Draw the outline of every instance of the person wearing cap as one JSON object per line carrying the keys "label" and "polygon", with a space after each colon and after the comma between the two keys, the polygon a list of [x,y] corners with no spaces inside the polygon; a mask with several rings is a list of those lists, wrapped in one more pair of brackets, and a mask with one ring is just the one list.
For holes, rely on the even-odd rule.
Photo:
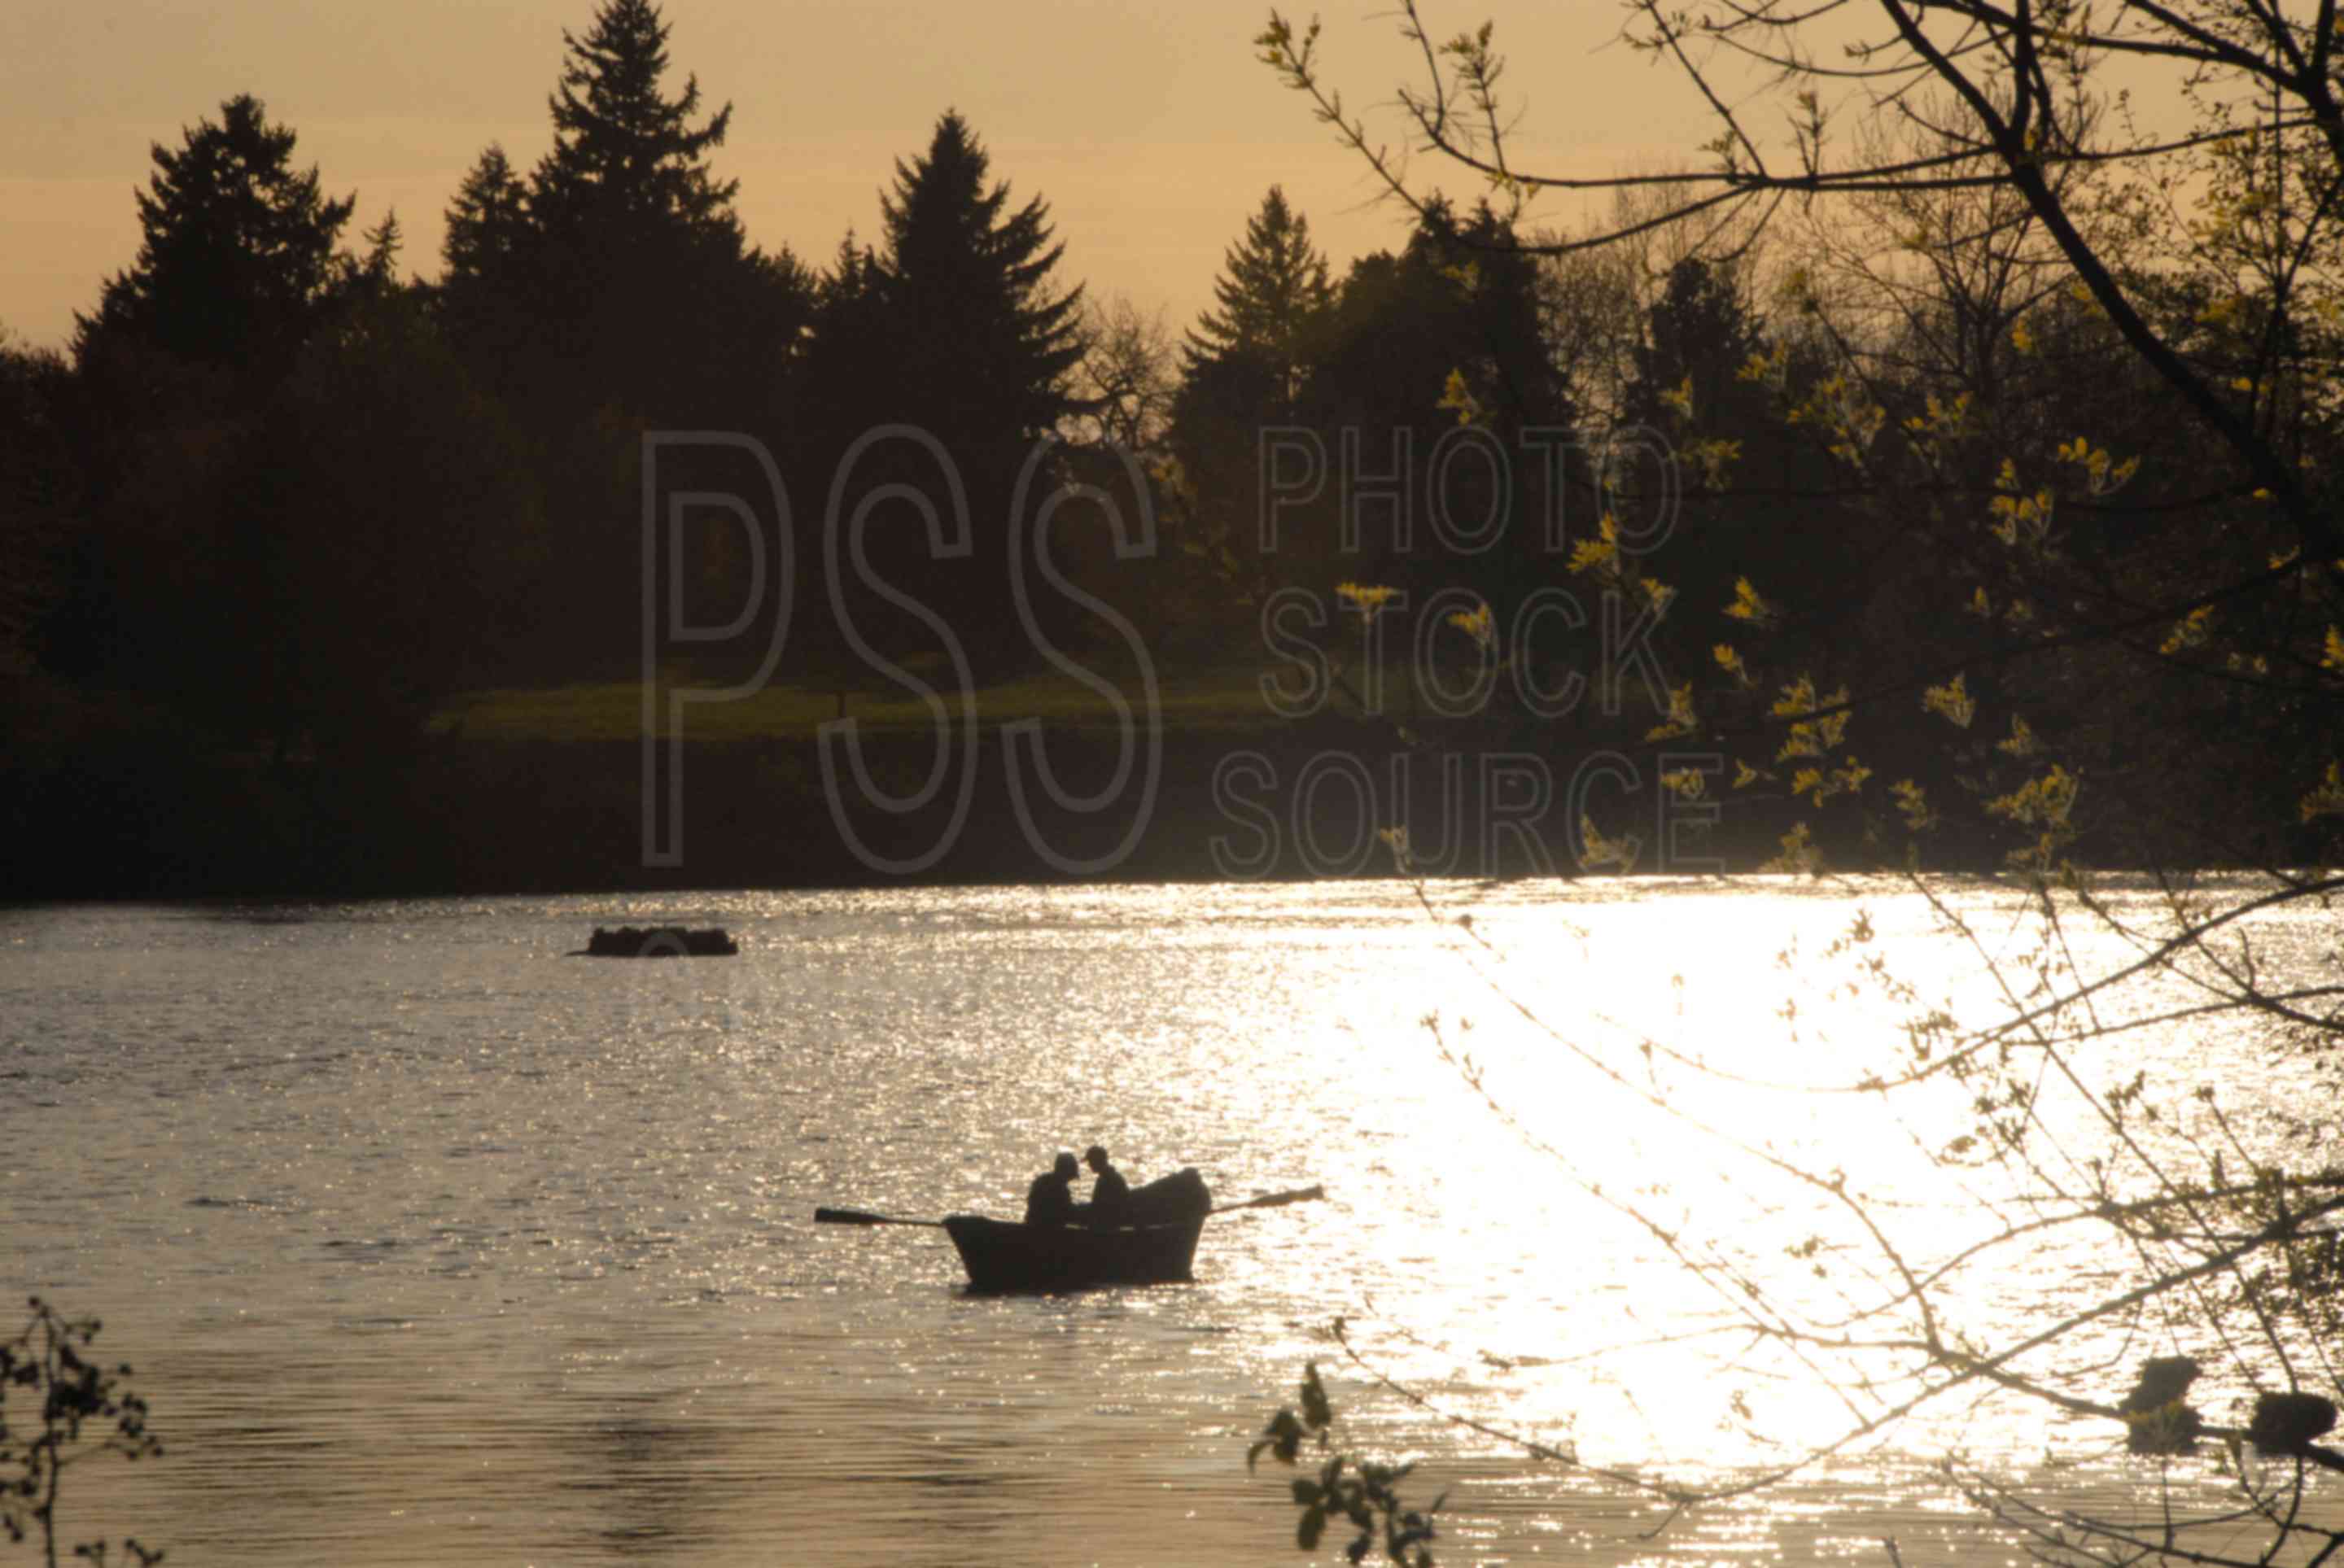
{"label": "person wearing cap", "polygon": [[1056,1155],[1052,1170],[1036,1177],[1029,1187],[1024,1221],[1026,1225],[1056,1225],[1068,1223],[1076,1215],[1070,1183],[1078,1176],[1080,1168],[1073,1153],[1062,1151]]}
{"label": "person wearing cap", "polygon": [[1107,1151],[1102,1145],[1094,1144],[1086,1151],[1085,1160],[1096,1177],[1089,1205],[1089,1213],[1094,1223],[1120,1223],[1123,1211],[1128,1206],[1130,1190],[1127,1181],[1111,1164]]}

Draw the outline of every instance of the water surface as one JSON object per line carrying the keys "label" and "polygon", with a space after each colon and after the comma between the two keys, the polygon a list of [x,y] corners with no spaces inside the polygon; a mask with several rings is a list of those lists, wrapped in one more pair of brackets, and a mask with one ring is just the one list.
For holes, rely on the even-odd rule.
{"label": "water surface", "polygon": [[[1245,1446],[1311,1358],[1327,1362],[1357,1442],[1423,1459],[1423,1494],[1452,1489],[1444,1563],[1878,1560],[1892,1535],[1907,1563],[1966,1559],[1986,1543],[1932,1467],[1951,1444],[2020,1477],[2056,1454],[2070,1494],[2115,1507],[2150,1485],[2102,1429],[2004,1409],[1945,1411],[1757,1497],[1701,1511],[1648,1540],[1659,1506],[1455,1426],[1349,1372],[1324,1332],[1341,1314],[1374,1362],[1452,1410],[1577,1445],[1586,1458],[1697,1481],[1743,1473],[1845,1422],[1832,1400],[1721,1345],[1730,1313],[1599,1192],[1668,1187],[1647,1204],[1700,1222],[1747,1214],[1754,1246],[1813,1203],[1680,1119],[1803,1158],[1900,1173],[1896,1201],[1962,1226],[1975,1215],[1865,1097],[1808,1094],[1876,1049],[1901,1010],[1885,996],[1833,990],[1821,955],[1862,907],[1902,959],[1965,1005],[1983,1000],[1975,960],[1929,942],[1927,912],[1890,888],[1754,881],[1439,888],[1488,945],[1430,919],[1406,885],[1011,890],[66,910],[0,913],[0,1286],[105,1316],[104,1352],[134,1362],[171,1451],[157,1465],[94,1467],[70,1478],[67,1535],[137,1534],[183,1563],[1230,1564],[1296,1560],[1283,1476],[1248,1476]],[[1137,1181],[1195,1164],[1224,1200],[1322,1181],[1330,1200],[1213,1222],[1193,1285],[1037,1299],[971,1300],[940,1231],[814,1226],[819,1203],[919,1217],[1016,1211],[1032,1173],[1096,1141]],[[2281,1100],[2267,1039],[2165,1029],[2134,1037],[2136,1058]],[[726,924],[743,956],[645,965],[566,958],[594,925],[651,920]],[[1965,1285],[1984,1324],[2016,1325],[2106,1282],[2117,1261],[2055,1249],[2042,1271]],[[1646,1040],[1732,1074],[1669,1070],[1666,1111],[1634,1092]],[[1440,1054],[1439,1040],[1474,1057],[1511,1125]],[[2273,960],[2312,963],[2313,933],[2278,929]]]}

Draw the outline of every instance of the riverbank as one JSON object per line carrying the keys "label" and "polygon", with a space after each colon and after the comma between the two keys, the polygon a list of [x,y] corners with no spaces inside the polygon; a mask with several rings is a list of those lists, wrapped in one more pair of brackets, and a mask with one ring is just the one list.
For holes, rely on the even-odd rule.
{"label": "riverbank", "polygon": [[[1043,670],[975,693],[975,722],[944,722],[905,692],[858,690],[819,678],[765,681],[750,695],[654,708],[684,739],[645,742],[642,688],[630,679],[481,691],[450,706],[419,736],[362,749],[269,748],[224,739],[170,712],[57,696],[0,761],[0,825],[11,829],[5,896],[35,900],[209,896],[344,896],[1043,882],[1291,879],[1388,873],[1395,863],[1383,830],[1404,827],[1414,866],[1430,875],[1505,879],[1632,871],[1697,874],[1763,869],[1803,812],[1775,779],[1736,789],[1733,750],[1723,740],[1651,742],[1643,706],[1606,717],[1591,698],[1561,719],[1491,710],[1446,720],[1397,689],[1371,713],[1322,669],[1202,667],[1157,678],[1108,669],[1093,683]],[[1845,869],[1902,863],[1903,847],[1866,842],[1855,812],[1814,824],[1825,862]],[[1994,869],[2000,851],[1952,829],[1935,847],[1940,869]],[[1928,776],[1945,757],[1871,759],[1884,777]],[[699,671],[694,690],[719,692],[746,672]]]}
{"label": "riverbank", "polygon": [[20,804],[10,891],[26,899],[306,893],[321,896],[1106,880],[1249,880],[1389,873],[1394,859],[1379,830],[1404,823],[1417,862],[1431,874],[1508,878],[1577,872],[1585,814],[1616,842],[1636,840],[1635,869],[1697,872],[1756,867],[1783,830],[1782,802],[1723,798],[1687,801],[1659,785],[1662,757],[1652,749],[1409,749],[1340,721],[1264,729],[1181,729],[1152,740],[1079,729],[951,736],[943,756],[934,736],[866,734],[854,751],[814,739],[659,744],[443,739],[407,758],[289,762],[213,753],[166,757],[131,744],[91,748],[61,761]]}

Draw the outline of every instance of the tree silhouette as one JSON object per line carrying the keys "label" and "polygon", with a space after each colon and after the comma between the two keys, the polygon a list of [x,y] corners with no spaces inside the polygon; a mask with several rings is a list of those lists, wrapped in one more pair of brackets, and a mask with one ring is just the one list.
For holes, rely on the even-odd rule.
{"label": "tree silhouette", "polygon": [[1096,407],[1083,422],[1081,437],[1094,443],[1113,443],[1136,452],[1155,446],[1163,437],[1178,383],[1177,345],[1161,312],[1148,317],[1127,297],[1118,296],[1109,304],[1090,303],[1085,314],[1086,351],[1076,380],[1079,392]]}
{"label": "tree silhouette", "polygon": [[0,689],[34,667],[35,642],[57,597],[58,579],[71,545],[77,501],[66,435],[58,419],[68,369],[56,353],[25,348],[0,326],[0,558],[6,566],[0,573]]}
{"label": "tree silhouette", "polygon": [[1051,276],[1064,251],[1049,227],[1046,205],[1039,196],[1012,212],[1008,183],[986,184],[991,162],[979,139],[955,111],[939,119],[926,154],[897,166],[894,193],[882,198],[885,244],[879,261],[880,289],[888,306],[912,413],[967,462],[995,464],[1002,444],[1018,447],[1053,430],[1080,406],[1068,379],[1082,357],[1081,286],[1055,294]]}
{"label": "tree silhouette", "polygon": [[715,181],[704,161],[711,149],[722,145],[731,119],[729,103],[696,129],[690,122],[701,105],[696,77],[688,77],[682,93],[672,100],[662,95],[660,85],[670,64],[666,46],[671,29],[652,0],[607,0],[584,39],[563,31],[569,56],[551,104],[556,144],[537,171],[531,206],[539,221],[554,229],[580,217],[611,219],[620,211],[737,233],[731,206],[738,183]]}
{"label": "tree silhouette", "polygon": [[[770,432],[782,423],[786,379],[813,307],[813,279],[786,249],[772,255],[748,244],[732,204],[738,182],[718,178],[709,161],[731,124],[730,106],[705,114],[696,77],[670,92],[670,26],[652,0],[605,0],[582,35],[564,31],[564,63],[549,102],[554,145],[524,180],[497,146],[484,150],[450,206],[438,309],[472,383],[505,403],[541,467],[549,513],[566,518],[571,536],[555,564],[577,613],[566,619],[567,655],[612,666],[631,655],[640,608],[640,434],[655,428]],[[702,568],[722,575],[713,555]]]}
{"label": "tree silhouette", "polygon": [[490,144],[468,172],[448,210],[441,258],[450,277],[479,278],[494,275],[510,263],[521,246],[528,226],[527,192],[500,144]]}
{"label": "tree silhouette", "polygon": [[513,170],[500,145],[490,144],[467,173],[446,213],[438,306],[450,334],[493,384],[504,387],[513,374],[529,329],[529,315],[518,307],[529,294],[523,269],[528,264],[531,234],[526,185]]}
{"label": "tree silhouette", "polygon": [[[817,359],[843,377],[836,387],[818,383],[812,396],[838,401],[829,422],[845,442],[877,424],[915,426],[940,445],[959,477],[973,528],[971,558],[942,571],[930,558],[925,531],[894,513],[874,522],[873,558],[883,576],[901,584],[950,581],[956,631],[980,656],[1024,642],[1008,598],[1006,570],[1016,481],[1034,444],[1094,407],[1075,390],[1075,374],[1085,352],[1080,286],[1059,293],[1052,276],[1062,253],[1039,196],[1013,209],[1008,183],[989,181],[990,158],[966,121],[950,110],[939,119],[925,154],[896,165],[894,190],[882,196],[884,243],[874,255],[845,254],[832,285]],[[952,507],[937,466],[898,446],[855,477],[858,493],[887,477],[916,485],[947,518]]]}
{"label": "tree silhouette", "polygon": [[1708,423],[1730,408],[1742,416],[1727,421],[1740,428],[1767,413],[1764,389],[1740,374],[1763,346],[1760,327],[1734,270],[1691,256],[1671,266],[1660,297],[1648,314],[1645,340],[1633,351],[1634,377],[1629,395],[1629,418],[1649,424],[1663,424],[1672,398],[1690,402]]}
{"label": "tree silhouette", "polygon": [[295,132],[268,123],[261,100],[242,94],[223,103],[220,121],[200,120],[177,151],[155,144],[149,189],[137,196],[143,239],[135,265],[106,282],[97,313],[79,317],[76,353],[86,357],[99,339],[118,334],[186,360],[266,374],[282,370],[314,326],[337,281],[336,246],[355,202],[323,197],[317,170],[294,167]]}
{"label": "tree silhouette", "polygon": [[[1238,610],[1265,591],[1278,562],[1262,558],[1259,458],[1263,430],[1298,422],[1298,401],[1329,347],[1338,297],[1324,256],[1311,243],[1307,221],[1273,186],[1238,241],[1229,246],[1214,289],[1217,305],[1202,315],[1183,345],[1184,375],[1174,401],[1171,438],[1189,505],[1174,512],[1184,552],[1221,564]],[[1325,572],[1309,566],[1303,572],[1321,592]]]}
{"label": "tree silhouette", "polygon": [[241,483],[232,546],[247,588],[268,608],[241,647],[236,686],[251,709],[251,728],[285,751],[307,746],[321,759],[393,757],[416,741],[436,707],[468,683],[490,677],[526,623],[542,579],[541,498],[504,408],[480,392],[409,291],[394,287],[363,302],[309,344],[262,411]]}
{"label": "tree silhouette", "polygon": [[1308,365],[1336,298],[1326,258],[1312,244],[1307,218],[1290,209],[1280,186],[1272,186],[1248,224],[1244,237],[1227,251],[1222,275],[1214,283],[1217,307],[1205,311],[1189,336],[1186,350],[1192,367],[1239,356],[1257,360],[1268,369],[1287,405],[1298,397]]}
{"label": "tree silhouette", "polygon": [[[1360,473],[1392,477],[1363,485],[1348,518],[1325,519],[1318,548],[1343,550],[1345,560],[1302,561],[1303,568],[1427,591],[1444,585],[1472,588],[1502,610],[1528,582],[1522,568],[1548,575],[1546,464],[1525,462],[1512,482],[1479,460],[1437,467],[1434,454],[1461,424],[1473,424],[1500,452],[1520,452],[1523,430],[1536,427],[1559,435],[1571,422],[1567,390],[1546,355],[1539,328],[1534,272],[1525,257],[1502,256],[1487,247],[1510,243],[1510,231],[1484,208],[1462,222],[1436,206],[1398,254],[1379,251],[1354,262],[1329,320],[1299,413],[1320,431],[1330,462],[1340,462],[1344,442],[1353,443]],[[1475,549],[1441,540],[1435,520],[1490,539]]]}
{"label": "tree silhouette", "polygon": [[738,182],[717,179],[707,160],[730,126],[730,105],[698,121],[702,99],[696,78],[667,95],[670,27],[651,0],[607,0],[582,37],[564,31],[566,60],[550,105],[555,144],[524,184],[498,146],[484,150],[449,209],[442,307],[474,364],[488,367],[515,403],[536,410],[541,423],[566,428],[601,413],[646,423],[757,426],[771,415],[783,367],[803,325],[811,281],[787,251],[772,256],[748,245],[732,204]]}
{"label": "tree silhouette", "polygon": [[[1660,433],[1678,452],[1687,492],[1662,555],[1650,563],[1674,590],[1660,640],[1675,646],[1680,668],[1701,668],[1717,639],[1736,629],[1727,616],[1737,580],[1796,581],[1813,590],[1799,600],[1799,624],[1820,623],[1846,639],[1840,619],[1863,600],[1851,582],[1877,537],[1858,531],[1822,492],[1829,483],[1797,426],[1786,426],[1773,408],[1771,383],[1751,370],[1776,347],[1750,298],[1743,269],[1689,256],[1669,267],[1632,353],[1624,413],[1628,424]],[[1827,661],[1835,644],[1824,634],[1810,657]],[[1803,360],[1803,379],[1816,378]]]}

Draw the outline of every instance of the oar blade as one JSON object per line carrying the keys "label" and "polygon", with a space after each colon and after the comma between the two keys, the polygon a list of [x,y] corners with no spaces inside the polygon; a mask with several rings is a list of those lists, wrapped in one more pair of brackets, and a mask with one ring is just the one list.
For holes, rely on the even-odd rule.
{"label": "oar blade", "polygon": [[941,1221],[902,1218],[848,1209],[819,1207],[814,1211],[814,1222],[870,1226],[883,1226],[889,1225],[941,1228]]}
{"label": "oar blade", "polygon": [[1309,1187],[1267,1194],[1239,1202],[1217,1206],[1211,1211],[1217,1214],[1246,1210],[1279,1207],[1303,1201],[1325,1200],[1323,1185],[1314,1184]]}
{"label": "oar blade", "polygon": [[1325,1200],[1323,1185],[1314,1184],[1308,1187],[1269,1194],[1254,1201],[1250,1206],[1268,1208],[1286,1206],[1297,1202]]}

